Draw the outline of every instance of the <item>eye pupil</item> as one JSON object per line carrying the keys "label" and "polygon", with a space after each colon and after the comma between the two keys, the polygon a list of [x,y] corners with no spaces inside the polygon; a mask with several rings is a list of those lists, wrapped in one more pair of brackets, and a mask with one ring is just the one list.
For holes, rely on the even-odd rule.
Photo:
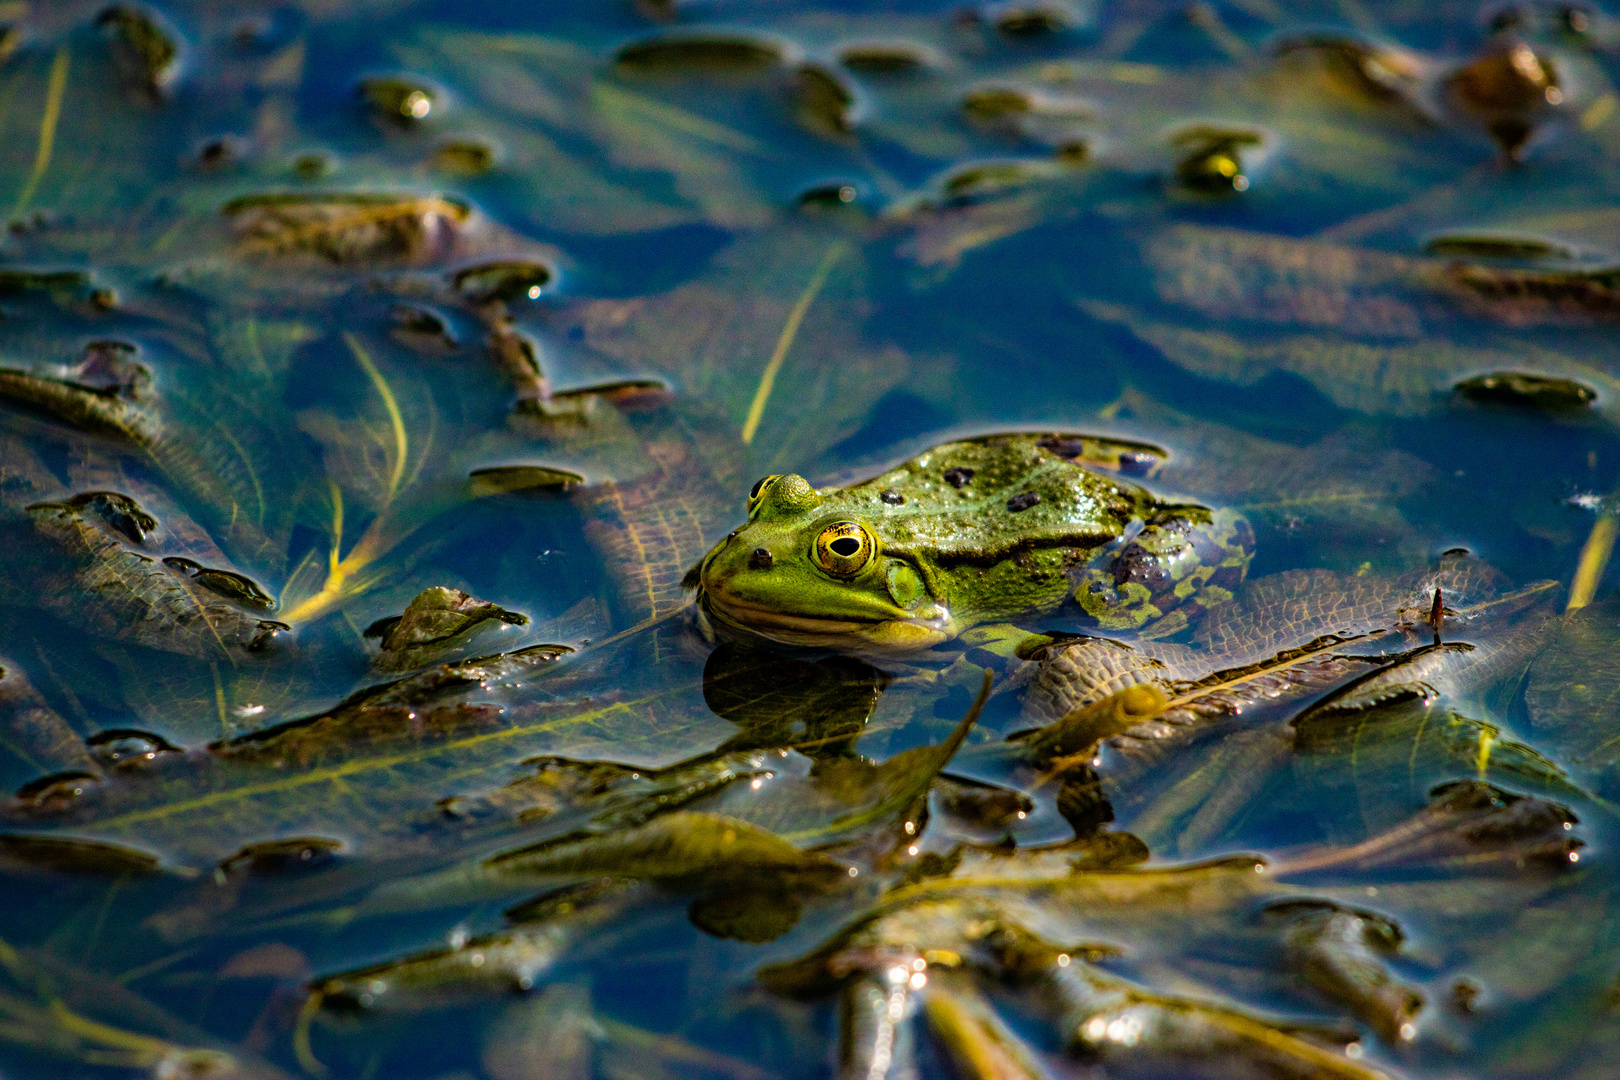
{"label": "eye pupil", "polygon": [[749,499],[757,498],[766,481],[765,478],[760,478],[752,487],[749,494]]}
{"label": "eye pupil", "polygon": [[881,550],[880,541],[858,522],[843,521],[829,525],[817,536],[810,553],[816,564],[823,570],[835,577],[846,579],[853,577],[872,565]]}

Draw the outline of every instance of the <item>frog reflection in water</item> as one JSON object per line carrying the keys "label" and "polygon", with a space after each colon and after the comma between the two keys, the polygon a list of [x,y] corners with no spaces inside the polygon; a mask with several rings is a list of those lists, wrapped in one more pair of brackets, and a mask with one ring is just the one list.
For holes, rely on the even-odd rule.
{"label": "frog reflection in water", "polygon": [[875,478],[844,488],[814,489],[800,475],[766,476],[749,493],[749,521],[726,537],[688,575],[687,584],[699,588],[699,608],[719,630],[758,635],[782,644],[878,656],[903,654],[947,641],[976,625],[1053,614],[1070,604],[1101,628],[1161,637],[1186,628],[1202,609],[1229,599],[1245,574],[1253,549],[1253,533],[1241,517],[1196,505],[1163,502],[1119,474],[1144,471],[1160,454],[1151,447],[1066,434],[1014,433],[944,443]]}

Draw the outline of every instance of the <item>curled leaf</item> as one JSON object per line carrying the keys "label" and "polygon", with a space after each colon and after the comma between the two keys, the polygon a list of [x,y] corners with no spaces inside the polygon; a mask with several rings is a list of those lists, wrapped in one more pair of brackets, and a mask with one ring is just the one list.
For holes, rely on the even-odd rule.
{"label": "curled leaf", "polygon": [[1322,901],[1285,901],[1267,908],[1267,916],[1287,923],[1285,938],[1290,959],[1310,986],[1373,1027],[1383,1039],[1394,1044],[1411,1040],[1417,1031],[1414,1023],[1425,1002],[1422,995],[1393,976],[1386,961],[1399,953],[1405,937],[1397,924],[1382,915]]}
{"label": "curled leaf", "polygon": [[220,862],[219,869],[224,874],[244,873],[271,874],[315,868],[333,859],[345,846],[341,841],[325,837],[295,837],[249,844]]}
{"label": "curled leaf", "polygon": [[166,96],[179,76],[182,48],[179,36],[161,15],[144,5],[119,3],[104,9],[96,20],[109,37],[118,62],[131,80],[143,89],[157,96]]}
{"label": "curled leaf", "polygon": [[546,264],[528,260],[498,260],[472,265],[456,271],[451,277],[451,283],[456,292],[474,303],[480,304],[495,300],[510,301],[522,298],[537,299],[543,290],[555,277],[555,271]]}
{"label": "curled leaf", "polygon": [[180,572],[190,575],[191,579],[208,590],[248,608],[265,612],[273,611],[277,605],[276,601],[255,582],[246,576],[227,570],[204,567],[192,560],[181,557],[168,557],[163,560],[166,565]]}
{"label": "curled leaf", "polygon": [[424,666],[449,649],[463,643],[479,630],[488,629],[492,623],[520,626],[529,624],[527,617],[453,589],[434,587],[423,591],[413,600],[399,620],[391,625],[382,636],[381,653],[373,663],[381,671],[406,671]]}
{"label": "curled leaf", "polygon": [[535,494],[568,491],[584,482],[584,477],[569,471],[534,465],[515,465],[490,467],[473,470],[469,475],[471,491],[474,496],[484,496],[518,494]]}

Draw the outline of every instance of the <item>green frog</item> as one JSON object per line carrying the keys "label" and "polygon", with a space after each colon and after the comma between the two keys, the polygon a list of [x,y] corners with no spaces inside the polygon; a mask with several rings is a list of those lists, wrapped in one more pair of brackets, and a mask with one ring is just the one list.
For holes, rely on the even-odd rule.
{"label": "green frog", "polygon": [[760,636],[781,644],[881,656],[910,653],[955,638],[973,626],[1050,615],[1069,605],[1099,628],[1161,638],[1182,630],[1205,608],[1230,599],[1246,572],[1254,547],[1253,531],[1240,516],[1194,504],[1163,502],[1127,477],[1150,475],[1165,455],[1151,446],[1072,433],[996,433],[939,445],[874,478],[846,487],[817,490],[799,475],[772,475],[759,480],[749,493],[749,521],[728,534],[687,574],[685,584],[698,590],[699,609],[716,630]]}

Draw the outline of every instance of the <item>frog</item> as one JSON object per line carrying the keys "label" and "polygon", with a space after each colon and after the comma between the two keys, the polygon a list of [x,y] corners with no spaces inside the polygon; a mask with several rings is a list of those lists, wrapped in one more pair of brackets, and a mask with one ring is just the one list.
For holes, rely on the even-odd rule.
{"label": "frog", "polygon": [[779,645],[876,657],[916,654],[988,624],[1012,624],[1070,611],[1085,625],[1107,632],[1160,638],[1180,633],[1211,607],[1231,599],[1254,555],[1254,532],[1239,513],[1160,498],[1138,483],[1166,460],[1165,452],[1148,444],[1068,432],[995,432],[939,444],[873,477],[845,486],[814,487],[800,474],[766,475],[749,490],[747,522],[721,539],[686,576],[704,626],[715,634],[762,639]]}

